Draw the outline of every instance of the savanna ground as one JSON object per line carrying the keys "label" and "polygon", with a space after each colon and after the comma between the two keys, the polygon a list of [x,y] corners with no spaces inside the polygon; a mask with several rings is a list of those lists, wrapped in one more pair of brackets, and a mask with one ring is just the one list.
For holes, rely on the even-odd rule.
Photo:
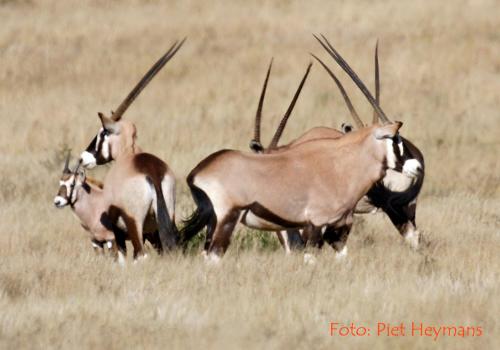
{"label": "savanna ground", "polygon": [[[500,22],[498,1],[306,1],[165,2],[155,1],[4,1],[0,1],[0,259],[0,347],[5,348],[408,348],[499,348],[499,332],[500,152]],[[275,59],[265,107],[264,140],[268,139],[288,104],[310,58],[309,51],[328,58],[310,34],[323,32],[369,84],[373,87],[373,51],[376,39],[380,39],[383,108],[392,118],[404,121],[402,133],[420,146],[426,158],[426,180],[419,201],[417,220],[426,241],[419,252],[411,252],[382,213],[357,218],[348,243],[349,257],[338,263],[329,248],[317,254],[317,265],[304,265],[302,253],[285,257],[273,235],[239,228],[224,260],[217,268],[206,266],[200,255],[156,257],[122,269],[106,257],[95,256],[85,233],[69,209],[57,210],[52,204],[67,147],[78,153],[87,145],[99,126],[96,112],[114,109],[133,85],[174,40],[188,36],[185,46],[155,79],[125,115],[137,125],[140,146],[166,160],[179,177],[177,219],[187,216],[194,207],[183,178],[204,156],[222,148],[246,149],[252,135],[253,117],[269,58]],[[337,126],[349,117],[339,93],[319,65],[315,64],[283,139],[289,141],[314,125]],[[414,322],[430,325],[482,326],[481,337],[375,337],[377,322],[406,323]],[[372,327],[371,337],[330,337],[330,321]],[[332,61],[327,60],[340,75],[365,121],[372,117],[370,108],[360,93]],[[90,173],[101,179],[106,168]]]}

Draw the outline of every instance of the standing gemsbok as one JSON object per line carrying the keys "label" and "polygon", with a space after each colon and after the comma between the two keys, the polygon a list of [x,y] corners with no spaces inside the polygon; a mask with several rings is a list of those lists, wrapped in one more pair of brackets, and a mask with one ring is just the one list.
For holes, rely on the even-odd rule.
{"label": "standing gemsbok", "polygon": [[[91,241],[94,248],[99,251],[103,249],[105,244],[109,248],[113,247],[112,242],[116,242],[119,253],[118,259],[123,259],[122,253],[126,251],[125,240],[129,239],[123,220],[119,220],[115,227],[111,228],[113,232],[102,223],[101,219],[102,213],[107,210],[105,199],[103,193],[103,185],[98,181],[87,176],[84,169],[78,164],[72,172],[69,167],[70,154],[68,153],[59,183],[59,189],[57,194],[54,199],[54,203],[57,208],[62,208],[69,206],[80,221],[81,226],[90,234]],[[161,247],[158,235],[154,211],[150,210],[146,219],[144,233],[144,239],[149,241],[157,251],[161,252]]]}
{"label": "standing gemsbok", "polygon": [[[400,151],[403,162],[402,170],[388,170],[386,176],[371,189],[360,201],[356,207],[355,213],[371,213],[379,209],[383,210],[400,233],[413,248],[417,248],[421,237],[415,225],[416,202],[424,179],[424,159],[420,151],[407,139],[400,137],[396,144]],[[278,147],[278,142],[288,119],[283,117],[270,145],[266,148],[262,147],[260,140],[260,130],[261,116],[258,112],[256,116],[254,138],[250,144],[250,148],[256,151],[267,153],[279,152],[309,140],[327,137],[337,138],[344,136],[344,132],[349,132],[351,128],[343,126],[343,132],[332,128],[324,127],[315,127],[287,145]],[[379,121],[390,122],[379,106],[380,89],[378,59],[378,43],[375,52],[375,98],[373,98],[366,87],[349,66],[324,37],[325,43],[315,36],[320,43],[358,85],[374,108],[373,125]],[[353,106],[345,90],[339,80],[323,61],[313,55],[333,79],[340,91],[355,123],[358,128],[363,128],[364,125]],[[286,238],[281,242],[288,242]],[[306,236],[303,241],[308,241]]]}
{"label": "standing gemsbok", "polygon": [[399,136],[398,131],[402,123],[395,122],[382,125],[376,124],[350,133],[340,138],[327,138],[307,141],[281,152],[259,155],[232,150],[224,150],[214,153],[203,160],[188,174],[187,181],[197,207],[181,232],[187,241],[207,226],[206,255],[208,259],[217,261],[229,245],[232,232],[242,213],[246,213],[241,223],[253,228],[272,231],[294,228],[310,227],[314,230],[325,227],[326,231],[323,237],[337,252],[343,250],[352,224],[352,218],[356,204],[374,185],[384,177],[387,169],[396,169],[402,166],[399,152],[395,152],[394,142]]}
{"label": "standing gemsbok", "polygon": [[123,114],[147,84],[176,53],[185,41],[179,43],[175,43],[151,68],[109,118],[100,113],[98,114],[102,125],[96,136],[81,156],[81,162],[84,167],[91,168],[98,164],[104,164],[113,160],[115,161],[105,177],[103,193],[108,210],[103,214],[102,221],[109,227],[115,225],[118,219],[122,218],[134,248],[134,259],[143,255],[143,228],[146,217],[151,208],[155,211],[161,245],[164,251],[173,249],[177,245],[178,233],[175,224],[175,177],[164,161],[151,154],[143,152],[136,144],[136,128],[133,123],[122,119]]}

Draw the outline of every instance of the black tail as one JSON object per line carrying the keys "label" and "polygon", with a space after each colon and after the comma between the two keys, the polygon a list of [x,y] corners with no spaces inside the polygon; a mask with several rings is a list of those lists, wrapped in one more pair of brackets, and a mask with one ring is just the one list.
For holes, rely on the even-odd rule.
{"label": "black tail", "polygon": [[181,241],[181,245],[185,248],[191,239],[205,227],[213,222],[216,218],[212,204],[206,193],[194,185],[190,184],[190,187],[193,198],[197,206],[196,210],[192,214],[189,218],[183,221],[184,225],[180,233]]}
{"label": "black tail", "polygon": [[157,216],[159,236],[163,252],[168,251],[174,249],[177,245],[179,238],[179,233],[174,221],[171,220],[165,200],[163,194],[161,183],[157,184],[153,184],[156,193],[157,203]]}

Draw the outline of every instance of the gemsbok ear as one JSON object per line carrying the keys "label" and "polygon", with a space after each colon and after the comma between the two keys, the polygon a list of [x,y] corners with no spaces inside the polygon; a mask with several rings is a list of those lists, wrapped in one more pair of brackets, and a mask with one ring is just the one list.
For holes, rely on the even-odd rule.
{"label": "gemsbok ear", "polygon": [[107,130],[111,133],[114,134],[118,134],[119,132],[119,124],[110,118],[106,117],[103,113],[99,112],[98,115],[101,121],[103,128]]}
{"label": "gemsbok ear", "polygon": [[376,139],[378,139],[393,138],[397,133],[403,123],[399,121],[397,121],[389,124],[377,127],[374,131],[374,135]]}

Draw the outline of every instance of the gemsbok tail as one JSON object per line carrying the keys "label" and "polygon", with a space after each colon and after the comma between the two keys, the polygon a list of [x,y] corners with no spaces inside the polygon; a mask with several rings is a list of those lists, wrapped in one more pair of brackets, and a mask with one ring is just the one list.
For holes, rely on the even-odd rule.
{"label": "gemsbok tail", "polygon": [[204,191],[190,183],[189,184],[193,198],[197,206],[196,210],[193,212],[189,218],[183,221],[184,225],[181,231],[181,244],[185,250],[187,245],[191,239],[205,227],[209,225],[214,226],[216,218],[212,203]]}
{"label": "gemsbok tail", "polygon": [[156,218],[157,216],[159,236],[163,252],[172,250],[176,247],[179,240],[179,233],[174,221],[170,217],[163,193],[161,182],[157,183],[153,181],[154,188],[156,193],[157,203]]}

